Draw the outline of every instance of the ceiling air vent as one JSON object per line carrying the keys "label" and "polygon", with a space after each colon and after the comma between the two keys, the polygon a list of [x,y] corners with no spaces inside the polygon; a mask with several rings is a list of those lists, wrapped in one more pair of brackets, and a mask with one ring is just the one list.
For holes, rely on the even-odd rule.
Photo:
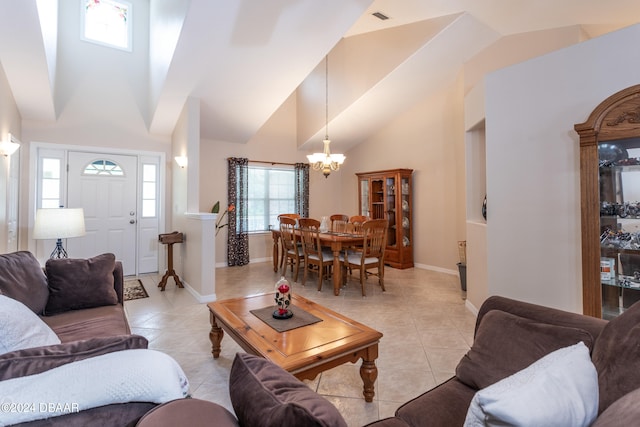
{"label": "ceiling air vent", "polygon": [[380,19],[381,20],[386,20],[390,18],[384,14],[380,12],[374,12],[376,13],[372,13],[372,15]]}

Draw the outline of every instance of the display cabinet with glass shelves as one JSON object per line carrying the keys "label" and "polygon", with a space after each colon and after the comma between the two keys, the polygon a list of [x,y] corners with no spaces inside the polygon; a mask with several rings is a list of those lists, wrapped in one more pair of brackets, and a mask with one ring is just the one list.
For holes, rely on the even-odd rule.
{"label": "display cabinet with glass shelves", "polygon": [[388,219],[387,245],[385,251],[385,263],[395,268],[413,268],[412,199],[411,178],[413,170],[409,169],[394,169],[381,171],[357,173],[359,184],[359,197],[360,215],[364,215],[374,219]]}
{"label": "display cabinet with glass shelves", "polygon": [[640,119],[640,85],[635,85],[615,93],[604,100],[592,111],[587,120],[574,126],[580,138],[580,169],[583,313],[591,316],[609,318],[614,317],[640,298]]}

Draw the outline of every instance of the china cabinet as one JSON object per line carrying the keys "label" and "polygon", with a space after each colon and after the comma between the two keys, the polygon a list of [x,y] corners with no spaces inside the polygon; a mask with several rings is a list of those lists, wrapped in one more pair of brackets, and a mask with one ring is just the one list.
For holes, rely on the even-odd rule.
{"label": "china cabinet", "polygon": [[583,313],[596,317],[612,318],[640,298],[640,84],[623,90],[609,97],[594,109],[586,122],[574,126],[580,137],[581,210],[582,248]]}
{"label": "china cabinet", "polygon": [[387,245],[385,251],[385,264],[401,269],[413,267],[412,198],[412,184],[411,180],[413,169],[394,169],[381,171],[357,173],[359,189],[359,209],[360,215],[364,215],[374,219],[388,219]]}

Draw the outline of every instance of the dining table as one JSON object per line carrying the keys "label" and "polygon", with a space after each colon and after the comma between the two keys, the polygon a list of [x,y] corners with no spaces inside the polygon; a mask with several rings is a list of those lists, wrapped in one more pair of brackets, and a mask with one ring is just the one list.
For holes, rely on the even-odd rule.
{"label": "dining table", "polygon": [[[362,246],[364,242],[364,235],[358,233],[338,232],[326,231],[319,233],[320,242],[322,246],[330,247],[333,254],[333,267],[332,280],[334,295],[340,295],[340,289],[342,282],[342,269],[340,263],[340,254],[345,248],[352,247]],[[271,230],[273,241],[273,260],[274,272],[277,272],[282,262],[281,258],[283,255],[282,246],[280,240],[280,230],[273,228]],[[296,235],[300,238],[299,231],[296,230]]]}

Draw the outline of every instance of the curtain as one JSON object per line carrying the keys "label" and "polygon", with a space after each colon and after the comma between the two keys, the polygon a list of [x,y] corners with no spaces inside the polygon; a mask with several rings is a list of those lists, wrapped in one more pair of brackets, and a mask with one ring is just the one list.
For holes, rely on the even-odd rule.
{"label": "curtain", "polygon": [[248,218],[248,159],[231,157],[226,160],[228,160],[228,197],[229,203],[234,203],[234,210],[230,209],[228,213],[227,254],[227,260],[228,266],[239,266],[249,264]]}
{"label": "curtain", "polygon": [[301,217],[305,218],[309,216],[309,163],[295,163],[295,213],[299,214]]}

